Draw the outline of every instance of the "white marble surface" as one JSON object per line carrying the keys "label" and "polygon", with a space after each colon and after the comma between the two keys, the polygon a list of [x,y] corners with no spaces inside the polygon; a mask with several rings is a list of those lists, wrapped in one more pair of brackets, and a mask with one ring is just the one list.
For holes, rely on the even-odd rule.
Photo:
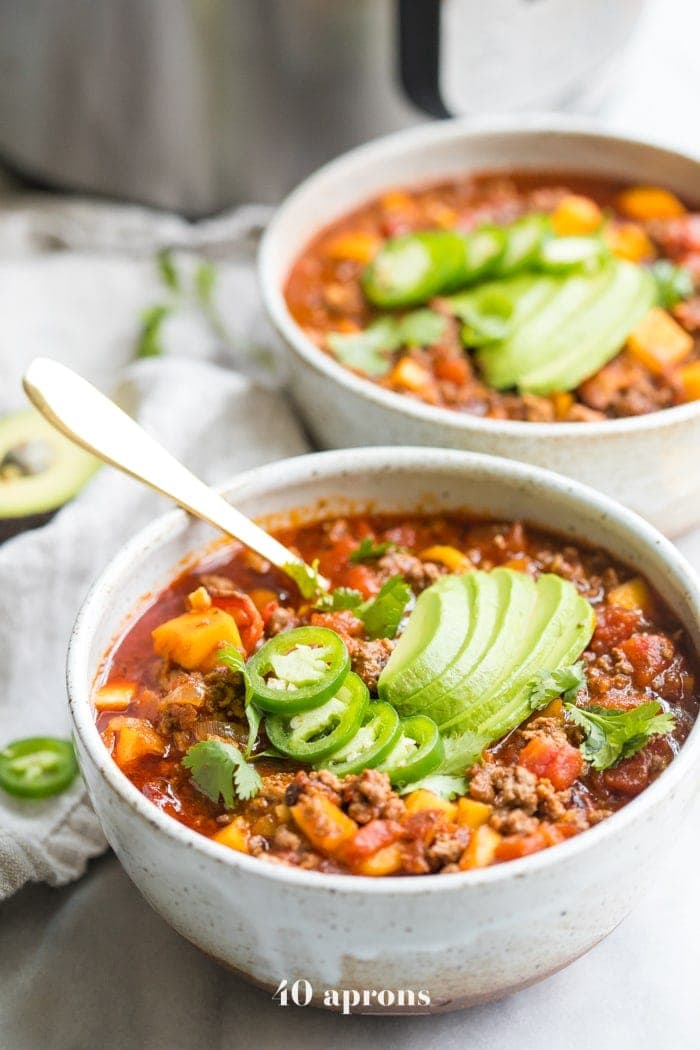
{"label": "white marble surface", "polygon": [[[466,1013],[429,1018],[344,1018],[308,1010],[281,1009],[266,996],[216,967],[171,931],[145,904],[111,857],[94,862],[87,877],[68,889],[28,888],[0,908],[0,1046],[19,1050],[161,1050],[196,1050],[256,1045],[263,1048],[384,1047],[495,1050],[516,1045],[521,1050],[667,1050],[694,1050],[700,1027],[700,899],[696,881],[700,868],[699,805],[687,825],[688,833],[667,859],[651,893],[607,940],[559,975],[504,1001]],[[629,57],[622,92],[607,106],[606,117],[615,128],[644,133],[700,152],[700,60],[700,3],[696,0],[664,0],[652,5]],[[682,540],[680,545],[700,569],[700,533]]]}

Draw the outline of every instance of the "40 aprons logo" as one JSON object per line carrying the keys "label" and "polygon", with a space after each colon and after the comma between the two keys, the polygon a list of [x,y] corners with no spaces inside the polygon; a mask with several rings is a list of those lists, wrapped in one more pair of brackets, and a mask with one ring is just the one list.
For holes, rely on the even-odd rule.
{"label": "40 aprons logo", "polygon": [[[424,1009],[430,1006],[431,1000],[430,993],[424,989],[345,989],[327,988],[323,990],[320,1004],[328,1008],[339,1010],[346,1015],[358,1010],[380,1007],[389,1010],[397,1010],[415,1008]],[[314,990],[310,982],[305,978],[297,979],[290,984],[285,977],[280,982],[273,996],[281,1006],[295,1005],[302,1008],[310,1005],[314,996]]]}

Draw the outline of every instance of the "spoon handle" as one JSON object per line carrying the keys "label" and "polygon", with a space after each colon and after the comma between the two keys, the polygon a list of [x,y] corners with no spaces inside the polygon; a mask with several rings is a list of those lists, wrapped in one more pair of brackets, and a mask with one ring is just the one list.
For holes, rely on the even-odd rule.
{"label": "spoon handle", "polygon": [[31,363],[23,379],[24,388],[30,400],[49,422],[71,440],[99,458],[170,498],[186,510],[240,541],[279,568],[292,563],[303,565],[303,561],[192,474],[119,407],[84,379],[62,364],[45,358],[38,358]]}

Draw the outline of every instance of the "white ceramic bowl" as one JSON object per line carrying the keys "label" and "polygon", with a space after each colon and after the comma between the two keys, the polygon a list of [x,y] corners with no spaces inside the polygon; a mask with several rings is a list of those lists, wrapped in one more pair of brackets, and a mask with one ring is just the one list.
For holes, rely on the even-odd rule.
{"label": "white ceramic bowl", "polygon": [[[71,642],[68,669],[70,703],[80,764],[92,799],[107,836],[128,874],[155,909],[174,927],[212,957],[270,990],[282,980],[308,979],[320,1006],[325,988],[428,991],[432,1009],[451,1009],[493,999],[549,975],[588,950],[621,921],[680,829],[697,778],[700,726],[696,726],[676,759],[655,783],[618,813],[582,835],[539,854],[488,869],[460,874],[378,879],[316,873],[272,865],[217,845],[163,814],[134,787],[108,755],[95,726],[90,690],[102,657],[143,602],[167,584],[183,559],[211,539],[212,531],[177,511],[153,523],[120,552],[93,588],[80,613]],[[700,650],[700,588],[691,568],[668,541],[633,514],[581,485],[530,466],[474,454],[419,448],[382,448],[323,453],[289,460],[247,473],[225,489],[234,503],[250,515],[284,522],[296,508],[305,508],[303,518],[353,510],[467,509],[496,518],[520,517],[579,541],[598,545],[645,574],[667,600]]]}
{"label": "white ceramic bowl", "polygon": [[486,452],[540,465],[588,483],[627,504],[669,535],[678,534],[700,520],[700,473],[696,466],[700,450],[700,401],[644,416],[593,423],[536,423],[487,419],[429,406],[382,388],[351,373],[317,348],[291,317],[284,300],[283,285],[291,266],[312,236],[329,223],[388,188],[423,183],[473,171],[534,168],[614,176],[626,180],[663,185],[693,200],[700,191],[700,160],[653,145],[597,130],[594,125],[564,118],[519,118],[516,125],[493,119],[486,121],[446,121],[401,132],[350,152],[320,170],[293,192],[275,215],[261,245],[258,273],[268,314],[290,351],[292,394],[321,447],[343,447],[376,444],[417,444]]}

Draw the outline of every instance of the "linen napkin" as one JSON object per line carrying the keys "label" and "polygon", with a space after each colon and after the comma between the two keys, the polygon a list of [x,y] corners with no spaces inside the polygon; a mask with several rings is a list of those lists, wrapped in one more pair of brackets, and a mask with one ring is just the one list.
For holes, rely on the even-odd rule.
{"label": "linen napkin", "polygon": [[[274,345],[257,297],[253,261],[256,236],[268,210],[252,206],[194,226],[174,217],[129,207],[9,197],[0,204],[0,414],[24,407],[20,376],[34,355],[48,355],[71,366],[120,400],[151,433],[206,481],[220,482],[249,467],[306,450],[305,438],[281,394],[274,389],[281,379],[280,367],[265,368],[250,350]],[[108,467],[102,467],[83,493],[43,526],[0,545],[0,745],[30,735],[70,735],[63,671],[71,625],[90,584],[129,535],[168,507],[168,502]],[[0,792],[0,901],[31,880],[60,885],[79,877],[89,860],[107,847],[79,777],[65,794],[41,802],[18,800]],[[144,313],[160,318],[157,346],[165,349],[164,356],[134,361],[134,352],[144,341]],[[166,247],[178,250],[156,262],[156,252]]]}

